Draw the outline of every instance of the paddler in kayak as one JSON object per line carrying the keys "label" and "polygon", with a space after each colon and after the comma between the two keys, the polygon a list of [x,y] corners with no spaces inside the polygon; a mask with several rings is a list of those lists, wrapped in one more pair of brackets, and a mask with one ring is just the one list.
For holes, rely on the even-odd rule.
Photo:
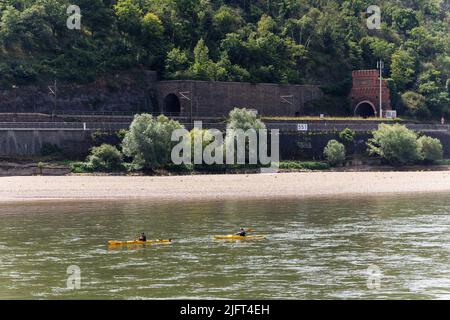
{"label": "paddler in kayak", "polygon": [[146,236],[144,232],[142,232],[138,240],[141,241],[145,242],[146,240],[147,242]]}
{"label": "paddler in kayak", "polygon": [[244,228],[241,228],[239,232],[237,233],[236,234],[236,235],[244,237],[246,236],[246,230],[245,232]]}

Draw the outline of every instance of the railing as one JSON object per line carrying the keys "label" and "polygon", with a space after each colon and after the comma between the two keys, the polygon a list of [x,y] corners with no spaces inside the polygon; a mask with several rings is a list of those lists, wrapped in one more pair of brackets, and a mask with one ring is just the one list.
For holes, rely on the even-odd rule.
{"label": "railing", "polygon": [[4,122],[0,124],[0,130],[66,130],[74,130],[81,131],[85,130],[89,131],[98,130],[113,131],[121,129],[127,129],[130,124],[129,122],[125,123],[121,123],[113,122],[109,123],[105,122],[105,123],[68,122]]}
{"label": "railing", "polygon": [[[128,129],[130,125],[131,121],[127,122],[0,122],[0,130],[64,130],[93,131],[97,130],[114,131],[121,129]],[[316,131],[320,132],[333,131],[341,131],[346,128],[359,132],[377,130],[378,124],[358,124],[332,123],[328,122],[326,123],[308,123],[306,127],[301,128],[306,131]],[[406,124],[407,127],[416,131],[435,131],[450,132],[450,125],[415,124]],[[274,123],[270,122],[266,123],[267,129],[278,129],[282,132],[288,132],[299,131],[298,124],[303,123],[300,121],[297,123]],[[222,130],[226,127],[226,123],[214,122],[202,122],[202,127],[206,129],[211,128]],[[188,129],[193,128],[193,123],[189,121],[180,121]]]}

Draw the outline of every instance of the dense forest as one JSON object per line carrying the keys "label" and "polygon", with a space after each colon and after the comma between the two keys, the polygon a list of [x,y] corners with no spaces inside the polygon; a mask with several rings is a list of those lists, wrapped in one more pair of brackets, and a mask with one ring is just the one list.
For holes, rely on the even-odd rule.
{"label": "dense forest", "polygon": [[[86,83],[111,72],[134,69],[150,69],[158,71],[159,77],[167,79],[202,79],[280,83],[320,83],[328,96],[320,103],[339,108],[343,106],[351,85],[351,70],[363,68],[375,68],[377,59],[383,59],[385,63],[384,76],[390,78],[389,84],[393,94],[393,103],[402,113],[416,117],[431,117],[450,116],[450,40],[449,36],[450,2],[441,0],[395,0],[389,1],[355,0],[70,0],[0,0],[0,86],[4,88],[48,81],[54,78],[64,81]],[[381,7],[381,28],[370,30],[367,25],[367,9],[372,3]],[[67,9],[71,3],[81,8],[81,30],[69,29],[66,24],[69,15]]]}

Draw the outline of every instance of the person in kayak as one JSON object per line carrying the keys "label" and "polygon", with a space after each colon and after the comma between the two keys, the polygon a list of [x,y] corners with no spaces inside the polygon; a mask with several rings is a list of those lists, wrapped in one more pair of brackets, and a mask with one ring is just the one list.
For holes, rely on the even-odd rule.
{"label": "person in kayak", "polygon": [[139,241],[146,241],[146,239],[147,241],[146,236],[144,232],[142,232],[139,238]]}
{"label": "person in kayak", "polygon": [[245,232],[244,228],[241,228],[239,232],[237,233],[236,234],[236,235],[243,236],[243,237],[246,236],[246,230]]}

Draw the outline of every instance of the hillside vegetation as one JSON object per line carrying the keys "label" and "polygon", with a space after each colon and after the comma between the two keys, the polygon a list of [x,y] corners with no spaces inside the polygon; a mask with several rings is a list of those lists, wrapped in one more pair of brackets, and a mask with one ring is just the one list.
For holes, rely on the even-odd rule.
{"label": "hillside vegetation", "polygon": [[[90,82],[102,75],[120,70],[139,69],[157,70],[161,79],[192,79],[304,84],[309,83],[322,84],[327,96],[322,103],[328,103],[333,108],[342,106],[349,91],[352,70],[374,68],[378,59],[385,60],[385,77],[391,77],[390,86],[393,93],[393,103],[401,113],[420,118],[450,116],[450,42],[449,38],[450,4],[442,0],[407,0],[375,1],[381,8],[381,29],[369,30],[365,22],[369,15],[365,12],[374,1],[354,0],[109,0],[1,0],[0,5],[0,87],[9,87],[48,81],[52,79],[82,83]],[[67,9],[71,3],[81,7],[81,30],[71,30],[66,27]],[[335,111],[345,114],[345,110]]]}

